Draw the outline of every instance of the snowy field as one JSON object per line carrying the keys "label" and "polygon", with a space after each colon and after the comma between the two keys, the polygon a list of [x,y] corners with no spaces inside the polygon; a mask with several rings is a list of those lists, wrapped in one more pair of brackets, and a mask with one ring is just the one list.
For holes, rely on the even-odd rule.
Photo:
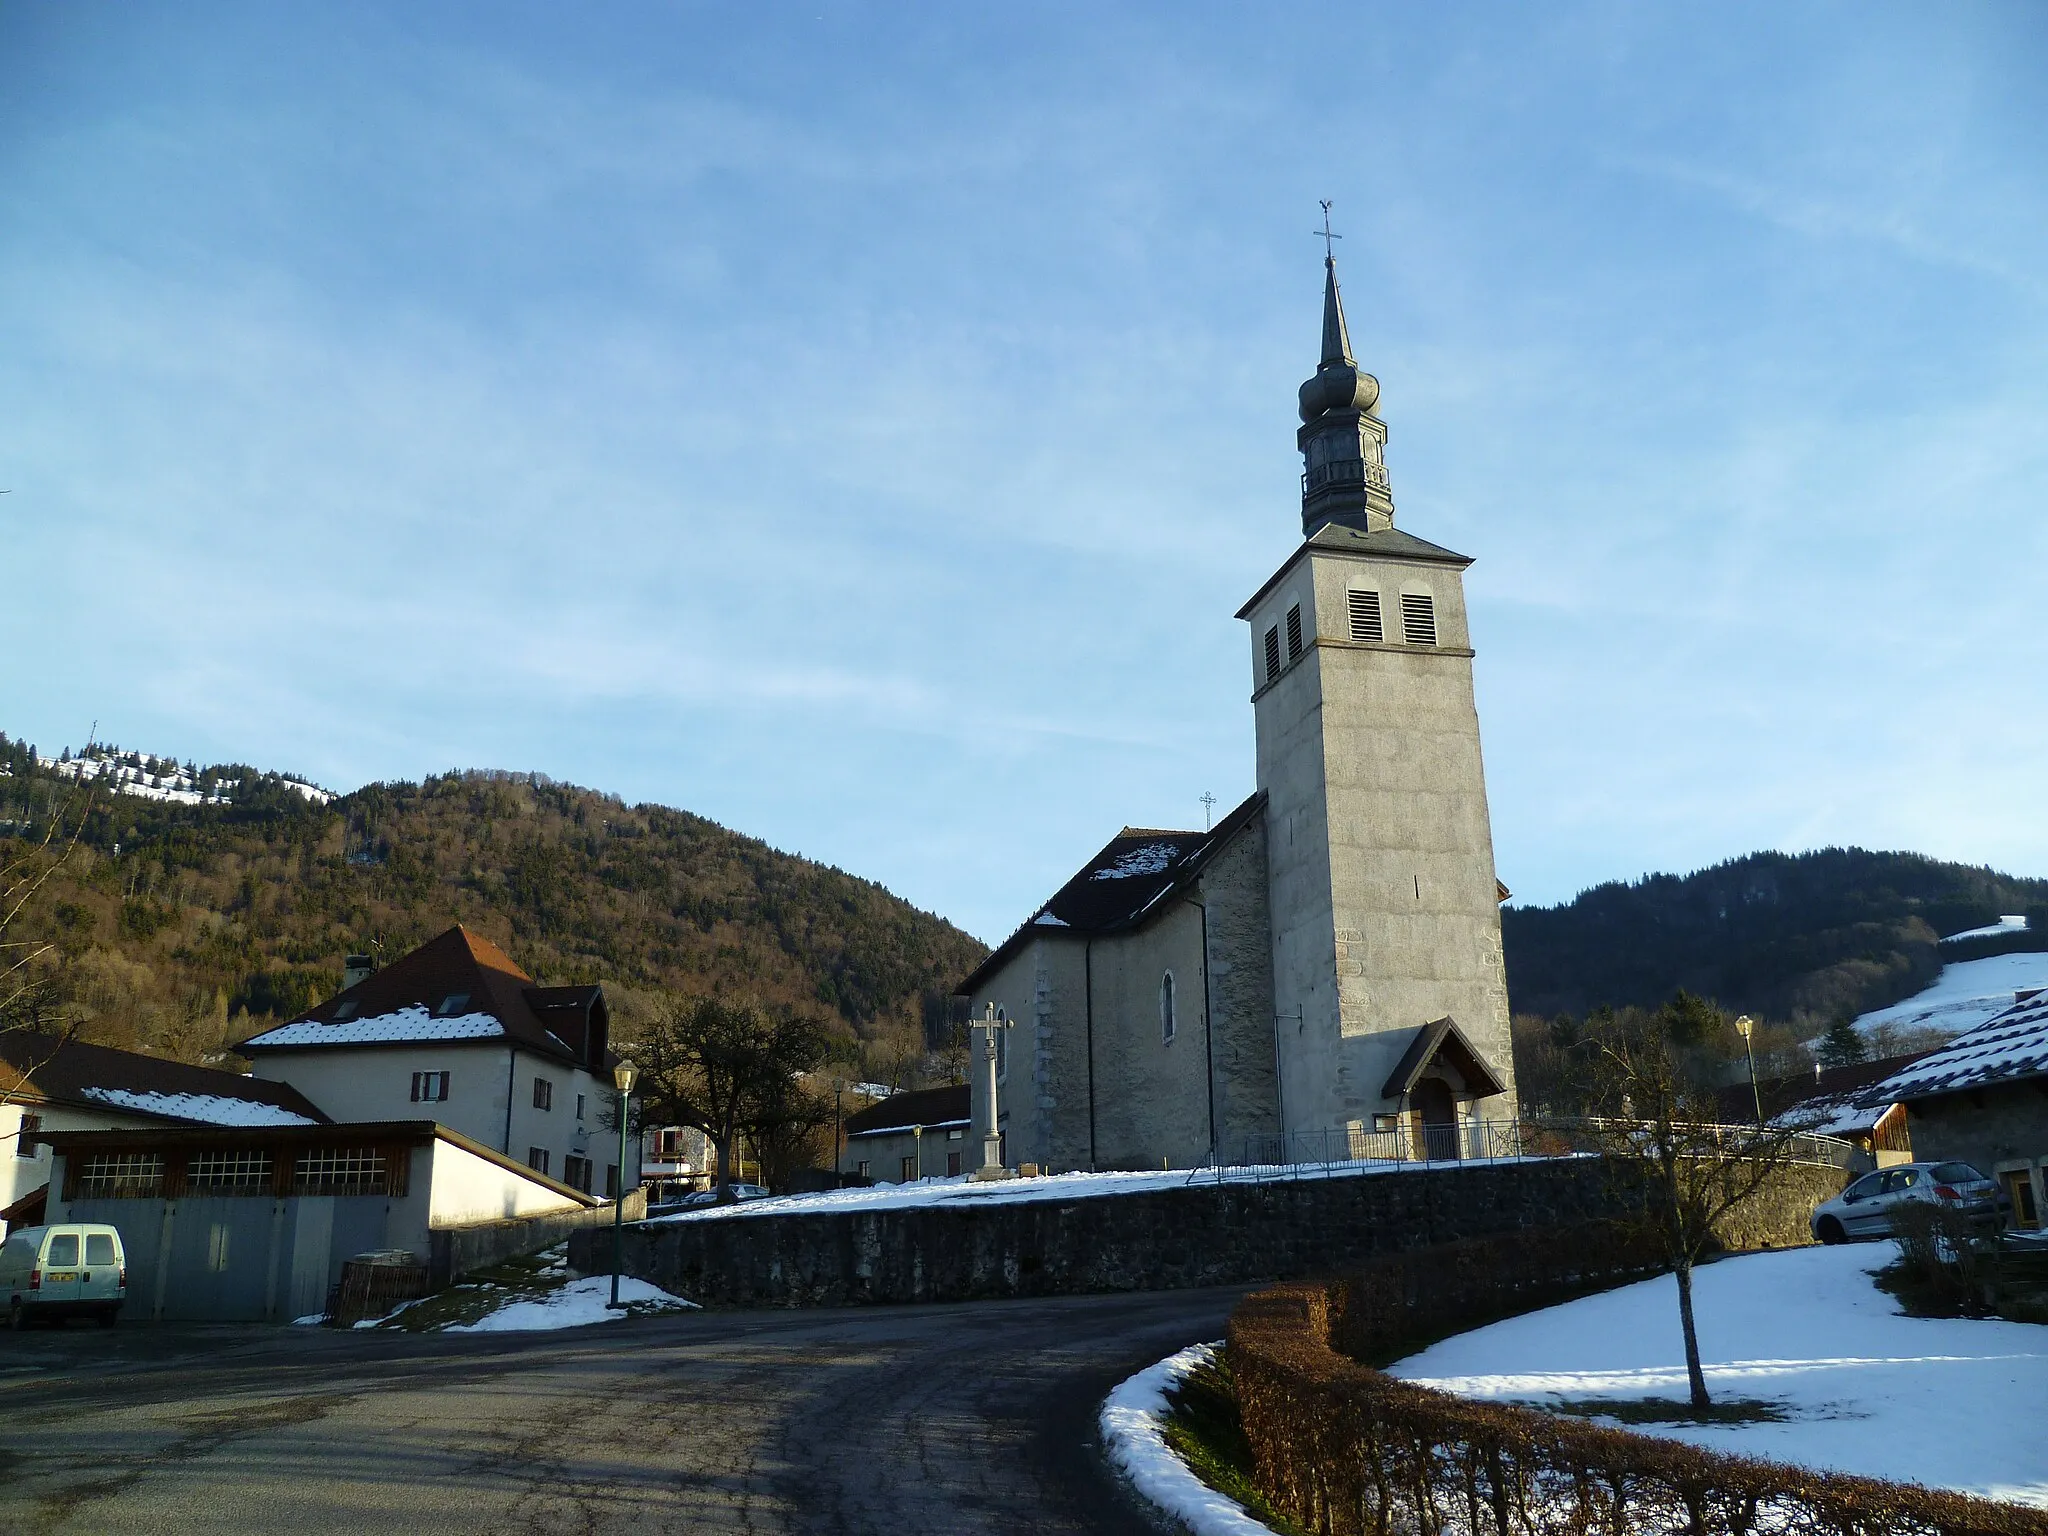
{"label": "snowy field", "polygon": [[1856,1029],[1866,1034],[1883,1023],[1902,1028],[1925,1026],[1958,1033],[1971,1029],[2013,1005],[2015,989],[2048,985],[2048,951],[2002,955],[1947,965],[1935,983],[1917,995],[1883,1009],[1864,1014],[1855,1020]]}
{"label": "snowy field", "polygon": [[[1759,1399],[1781,1407],[1785,1422],[1628,1425],[1637,1432],[1670,1436],[1708,1448],[2048,1507],[2048,1327],[1993,1321],[1908,1318],[1867,1276],[1896,1257],[1892,1243],[1803,1249],[1731,1258],[1696,1271],[1697,1320],[1709,1389],[1718,1400]],[[1390,1374],[1459,1394],[1531,1404],[1590,1399],[1685,1398],[1687,1392],[1674,1280],[1666,1276],[1461,1334],[1396,1365]]]}
{"label": "snowy field", "polygon": [[[722,1206],[710,1206],[651,1219],[645,1225],[807,1212],[843,1212],[962,1202],[1066,1201],[1081,1198],[1160,1191],[1218,1182],[1218,1171],[1181,1169],[1152,1172],[1072,1173],[976,1184],[966,1176],[929,1178],[913,1183],[759,1199]],[[1458,1162],[1350,1163],[1234,1167],[1221,1170],[1222,1181],[1237,1183],[1352,1177],[1431,1167],[1438,1169],[1482,1167],[1515,1159],[1467,1159]]]}

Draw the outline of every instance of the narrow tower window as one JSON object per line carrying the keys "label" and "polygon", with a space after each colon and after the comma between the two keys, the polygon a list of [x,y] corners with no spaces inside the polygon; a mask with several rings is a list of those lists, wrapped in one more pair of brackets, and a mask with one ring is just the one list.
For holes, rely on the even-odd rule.
{"label": "narrow tower window", "polygon": [[1379,592],[1375,590],[1354,590],[1348,592],[1350,638],[1355,642],[1382,642],[1384,634]]}
{"label": "narrow tower window", "polygon": [[1176,1032],[1175,981],[1171,972],[1166,972],[1162,978],[1160,998],[1161,1036],[1163,1044],[1172,1044]]}
{"label": "narrow tower window", "polygon": [[1438,643],[1436,621],[1432,596],[1427,594],[1403,593],[1401,600],[1405,642],[1412,645],[1434,646]]}
{"label": "narrow tower window", "polygon": [[1264,640],[1264,655],[1265,679],[1268,684],[1275,681],[1280,673],[1281,661],[1279,630],[1275,626],[1267,631]]}
{"label": "narrow tower window", "polygon": [[1302,653],[1302,638],[1301,611],[1298,604],[1290,607],[1286,617],[1288,659],[1290,663],[1300,660]]}

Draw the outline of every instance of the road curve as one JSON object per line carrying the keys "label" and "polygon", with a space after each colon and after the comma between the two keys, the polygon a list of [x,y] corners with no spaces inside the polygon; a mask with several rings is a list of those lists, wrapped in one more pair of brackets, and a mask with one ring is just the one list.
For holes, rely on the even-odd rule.
{"label": "road curve", "polygon": [[1115,1381],[1193,1341],[1220,1337],[1235,1289],[918,1307],[688,1314],[547,1334],[454,1336],[193,1325],[51,1330],[9,1335],[0,1355],[0,1532],[53,1536],[63,1533],[430,1533],[803,1532],[901,1536],[985,1532],[1040,1536],[1144,1530],[1149,1525],[1096,1453],[1094,1410]]}

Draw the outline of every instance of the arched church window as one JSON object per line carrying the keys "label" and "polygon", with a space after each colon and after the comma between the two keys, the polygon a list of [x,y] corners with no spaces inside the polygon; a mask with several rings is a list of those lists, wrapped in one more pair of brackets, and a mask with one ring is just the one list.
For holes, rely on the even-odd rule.
{"label": "arched church window", "polygon": [[1438,644],[1437,624],[1432,596],[1421,593],[1403,593],[1401,599],[1405,642],[1412,645],[1433,646]]}
{"label": "arched church window", "polygon": [[1264,640],[1264,652],[1265,682],[1270,683],[1276,680],[1280,673],[1281,663],[1279,632],[1278,627],[1268,628]]}
{"label": "arched church window", "polygon": [[1164,973],[1161,984],[1160,1005],[1162,1044],[1170,1044],[1174,1040],[1177,1026],[1176,1013],[1175,980],[1171,971]]}
{"label": "arched church window", "polygon": [[1286,618],[1288,661],[1292,663],[1300,659],[1303,649],[1301,613],[1301,607],[1297,604],[1289,607]]}
{"label": "arched church window", "polygon": [[1347,593],[1350,639],[1354,642],[1380,642],[1385,639],[1379,591],[1353,589]]}

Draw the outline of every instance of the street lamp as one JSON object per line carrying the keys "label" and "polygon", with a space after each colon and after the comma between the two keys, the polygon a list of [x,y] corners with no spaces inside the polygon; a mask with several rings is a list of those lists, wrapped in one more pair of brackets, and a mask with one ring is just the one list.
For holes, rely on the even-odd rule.
{"label": "street lamp", "polygon": [[1760,1129],[1764,1125],[1753,1046],[1754,1019],[1745,1014],[1735,1019],[1735,1027],[1745,1044],[1752,1087],[1756,1121]]}
{"label": "street lamp", "polygon": [[615,1190],[616,1194],[611,1294],[607,1309],[620,1309],[622,1305],[619,1298],[620,1276],[622,1265],[623,1213],[626,1190],[626,1176],[630,1093],[637,1078],[637,1068],[629,1062],[622,1061],[614,1067],[614,1079],[618,1094],[619,1158]]}
{"label": "street lamp", "polygon": [[923,1125],[913,1125],[912,1130],[915,1160],[915,1180],[921,1182],[923,1176],[922,1171],[922,1143]]}

